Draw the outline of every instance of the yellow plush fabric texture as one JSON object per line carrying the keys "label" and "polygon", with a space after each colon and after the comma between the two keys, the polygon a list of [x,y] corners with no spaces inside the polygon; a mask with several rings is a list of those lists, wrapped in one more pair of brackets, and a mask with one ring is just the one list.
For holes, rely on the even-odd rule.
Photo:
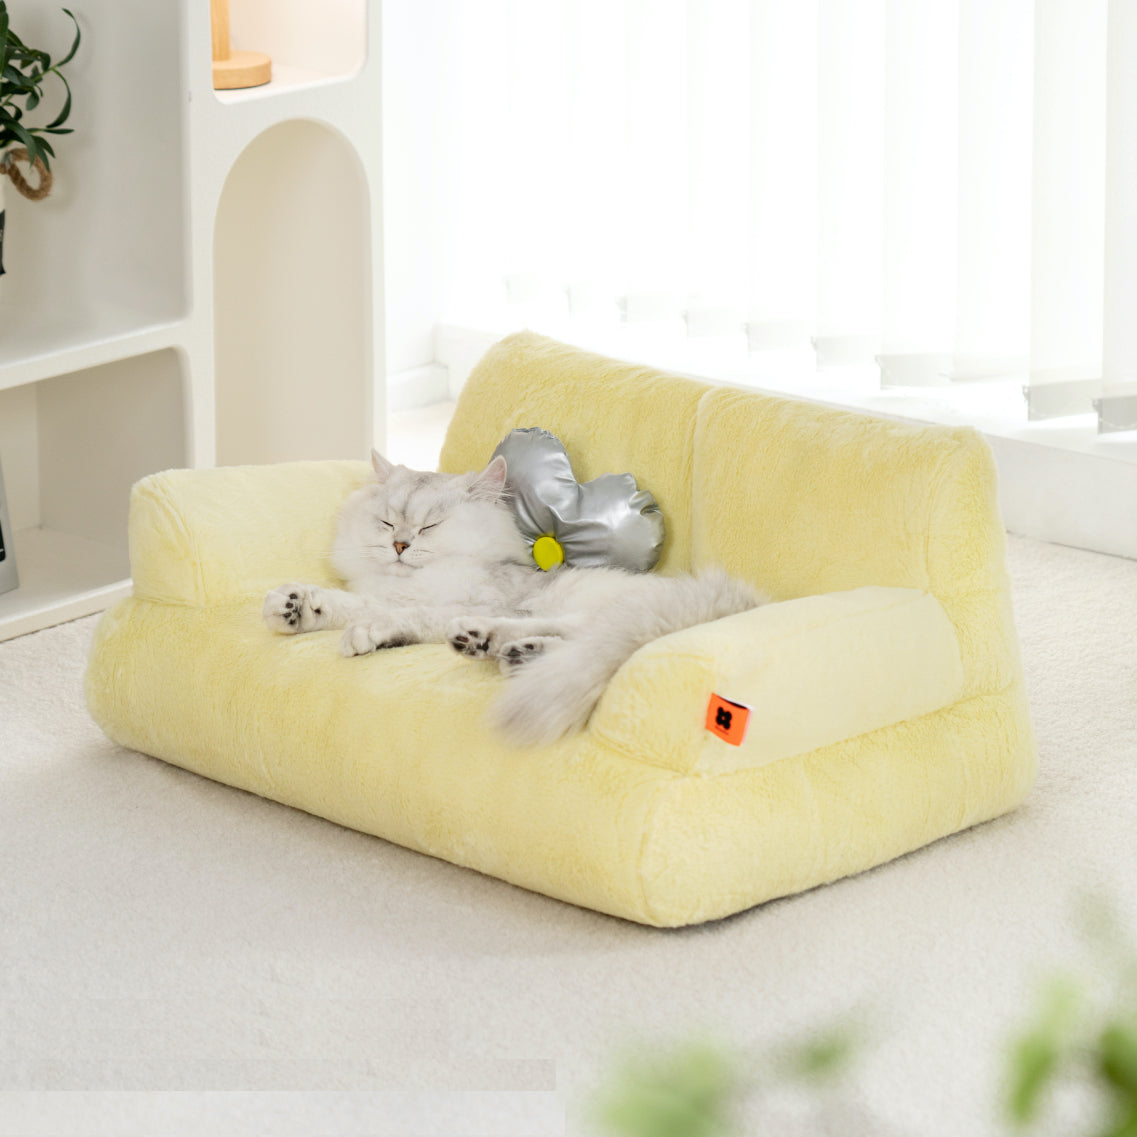
{"label": "yellow plush fabric texture", "polygon": [[241,597],[256,597],[292,579],[331,585],[334,576],[329,561],[339,504],[374,475],[368,462],[312,461],[280,464],[269,479],[261,467],[229,467],[207,470],[175,470],[153,475],[133,487],[130,505],[129,538],[134,596],[174,603],[204,605]]}
{"label": "yellow plush fabric texture", "polygon": [[895,422],[800,401],[722,388],[711,391],[699,405],[696,435],[693,539],[695,567],[714,562],[750,580],[779,600],[870,585],[923,589],[937,596],[954,623],[961,642],[968,694],[1003,690],[1020,672],[1005,564],[1005,535],[997,512],[995,467],[988,447],[975,430]]}
{"label": "yellow plush fabric texture", "polygon": [[[938,710],[958,700],[964,682],[956,632],[935,597],[912,589],[865,588],[783,602],[685,630],[645,646],[622,669],[609,686],[589,725],[593,733],[617,750],[686,774],[719,774],[762,766]],[[709,691],[751,709],[749,725],[739,746],[725,741],[703,727]]]}
{"label": "yellow plush fabric texture", "polygon": [[646,913],[637,862],[656,788],[674,774],[626,760],[583,736],[541,753],[505,748],[481,721],[500,680],[492,665],[472,664],[441,645],[418,645],[361,659],[342,658],[335,631],[283,638],[266,631],[257,604],[240,601],[195,610],[130,598],[108,613],[98,628],[87,678],[88,703],[94,717],[117,742],[204,775],[348,826],[574,903],[637,919]]}
{"label": "yellow plush fabric texture", "polygon": [[[290,579],[332,583],[329,555],[337,508],[368,475],[367,463],[305,463],[159,474],[136,486],[130,512],[134,595],[104,615],[86,674],[90,711],[112,739],[213,778],[560,899],[649,924],[675,926],[708,920],[869,867],[1014,807],[1032,782],[1035,757],[1011,613],[990,458],[978,435],[891,423],[758,394],[727,390],[605,359],[526,333],[497,344],[469,380],[448,435],[442,463],[449,470],[482,466],[509,428],[536,424],[563,438],[581,479],[627,469],[661,502],[671,534],[664,560],[672,572],[718,560],[788,602],[667,637],[638,652],[615,677],[588,729],[543,752],[509,749],[483,722],[502,680],[492,665],[470,663],[440,645],[414,645],[358,659],[340,658],[337,632],[288,637],[268,633],[259,615],[264,591]],[[701,729],[710,692],[755,705],[746,742],[735,749]]]}
{"label": "yellow plush fabric texture", "polygon": [[1033,740],[1027,716],[1000,698],[966,700],[946,710],[752,771],[713,777],[677,779],[660,785],[640,859],[648,922],[671,926],[698,923],[838,879],[888,861],[941,837],[1008,811],[1022,799],[1032,781]]}

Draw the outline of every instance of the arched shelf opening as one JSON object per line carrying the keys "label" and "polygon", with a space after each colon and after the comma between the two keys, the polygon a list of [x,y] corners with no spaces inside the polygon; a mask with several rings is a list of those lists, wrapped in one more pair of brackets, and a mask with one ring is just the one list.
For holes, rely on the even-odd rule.
{"label": "arched shelf opening", "polygon": [[223,187],[214,227],[214,308],[217,463],[221,465],[365,456],[369,441],[372,403],[369,202],[365,176],[354,148],[335,130],[311,120],[292,120],[273,126],[254,139],[238,157]]}

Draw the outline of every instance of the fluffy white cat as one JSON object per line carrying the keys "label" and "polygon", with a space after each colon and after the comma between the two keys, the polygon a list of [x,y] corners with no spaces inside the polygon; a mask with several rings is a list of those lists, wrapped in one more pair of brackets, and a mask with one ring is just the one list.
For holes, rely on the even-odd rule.
{"label": "fluffy white cat", "polygon": [[286,584],[266,595],[263,612],[269,628],[284,635],[343,627],[342,652],[349,657],[420,642],[446,642],[466,657],[496,661],[510,680],[494,710],[495,723],[517,742],[547,743],[584,726],[610,678],[637,647],[668,633],[755,607],[767,600],[745,584],[719,571],[680,577],[629,573],[615,568],[559,568],[546,573],[536,567],[505,500],[506,463],[500,455],[479,473],[454,475],[420,472],[394,465],[373,451],[376,481],[351,494],[341,511],[331,564],[349,587],[346,591],[299,583]]}

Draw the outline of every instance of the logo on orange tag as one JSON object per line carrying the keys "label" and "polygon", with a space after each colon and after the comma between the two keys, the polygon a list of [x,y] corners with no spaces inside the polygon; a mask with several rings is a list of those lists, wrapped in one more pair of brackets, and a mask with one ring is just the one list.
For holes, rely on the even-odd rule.
{"label": "logo on orange tag", "polygon": [[712,694],[708,707],[705,725],[708,730],[729,744],[737,746],[741,744],[745,736],[750,710],[748,706],[728,700],[716,694]]}

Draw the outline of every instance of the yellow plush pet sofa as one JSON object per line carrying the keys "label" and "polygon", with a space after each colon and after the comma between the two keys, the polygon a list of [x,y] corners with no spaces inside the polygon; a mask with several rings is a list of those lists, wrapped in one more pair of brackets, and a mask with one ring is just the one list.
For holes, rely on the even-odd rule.
{"label": "yellow plush pet sofa", "polygon": [[[262,596],[285,581],[335,582],[328,562],[337,508],[371,474],[368,463],[331,461],[160,473],[135,486],[129,522],[134,594],[103,616],[86,677],[89,710],[113,740],[192,771],[550,896],[647,924],[675,926],[705,921],[854,873],[1014,808],[1031,784],[1036,761],[1012,617],[991,454],[972,430],[922,427],[704,383],[583,352],[524,332],[496,344],[476,368],[459,400],[440,460],[446,472],[481,468],[511,428],[542,427],[564,442],[580,481],[627,470],[656,497],[667,523],[661,573],[719,564],[774,596],[767,606],[662,638],[638,651],[614,677],[585,730],[543,750],[511,748],[485,722],[487,708],[506,680],[494,664],[468,661],[441,644],[412,645],[354,659],[340,657],[338,632],[275,636],[261,621]],[[721,727],[748,712],[744,735]]]}

